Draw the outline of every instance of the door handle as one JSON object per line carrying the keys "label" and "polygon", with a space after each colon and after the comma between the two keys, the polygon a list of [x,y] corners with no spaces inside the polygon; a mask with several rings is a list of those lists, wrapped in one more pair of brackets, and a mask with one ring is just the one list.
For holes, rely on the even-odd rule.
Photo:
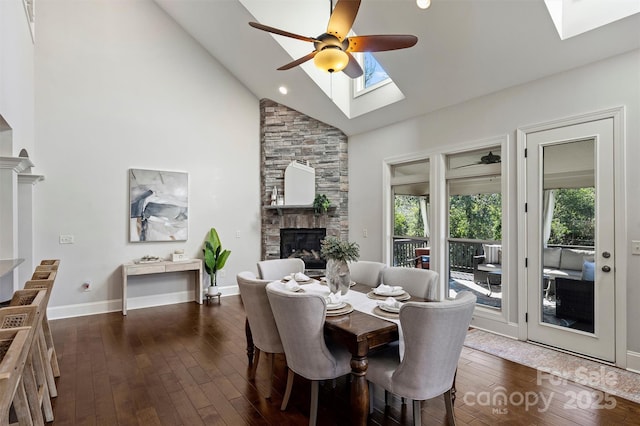
{"label": "door handle", "polygon": [[606,251],[602,253],[602,257],[607,258],[607,259],[611,257],[611,256],[610,252],[608,252]]}
{"label": "door handle", "polygon": [[610,272],[611,270],[611,268],[607,265],[605,265],[601,268],[603,272]]}

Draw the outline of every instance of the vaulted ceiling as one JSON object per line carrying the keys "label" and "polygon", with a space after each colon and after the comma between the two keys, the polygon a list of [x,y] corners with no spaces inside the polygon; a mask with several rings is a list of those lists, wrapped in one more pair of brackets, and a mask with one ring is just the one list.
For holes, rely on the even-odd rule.
{"label": "vaulted ceiling", "polygon": [[[629,51],[640,48],[640,13],[571,38],[561,41],[543,0],[433,0],[430,9],[420,10],[414,0],[363,0],[353,27],[356,34],[412,34],[418,37],[417,45],[409,49],[377,53],[376,57],[404,94],[406,99],[351,119],[346,117],[299,66],[284,72],[275,69],[293,59],[271,35],[250,27],[248,21],[256,21],[302,35],[314,37],[325,32],[329,6],[329,0],[242,0],[159,0],[155,0],[176,22],[222,64],[258,98],[269,98],[340,129],[348,135],[361,133],[466,101],[470,99],[565,71]],[[256,6],[252,10],[270,22],[263,22],[244,7],[242,3]],[[313,49],[312,44],[294,39],[308,52]],[[283,84],[290,92],[282,96],[277,89]],[[320,7],[326,9],[326,15],[317,12]],[[575,90],[590,90],[587,86]]]}

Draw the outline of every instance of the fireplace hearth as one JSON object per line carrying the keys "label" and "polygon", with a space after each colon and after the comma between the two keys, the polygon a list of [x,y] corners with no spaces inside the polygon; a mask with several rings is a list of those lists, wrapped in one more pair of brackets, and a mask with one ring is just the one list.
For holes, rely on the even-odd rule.
{"label": "fireplace hearth", "polygon": [[326,266],[326,261],[320,257],[321,242],[326,235],[326,228],[280,228],[280,258],[301,258],[305,263],[306,269],[324,269]]}

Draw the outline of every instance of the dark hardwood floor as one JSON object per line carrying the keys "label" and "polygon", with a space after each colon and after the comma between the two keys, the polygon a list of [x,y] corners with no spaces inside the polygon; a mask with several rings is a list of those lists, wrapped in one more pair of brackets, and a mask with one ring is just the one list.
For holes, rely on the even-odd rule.
{"label": "dark hardwood floor", "polygon": [[[260,362],[256,382],[248,380],[248,366],[245,348],[244,312],[239,296],[222,298],[222,304],[200,305],[189,303],[129,311],[127,317],[115,313],[51,321],[61,372],[58,382],[58,396],[54,401],[55,425],[308,425],[310,383],[297,376],[288,410],[283,412],[279,410],[286,379],[284,356],[278,356],[275,369],[276,375],[271,401],[262,397],[268,382],[264,362]],[[623,399],[610,397],[571,382],[556,384],[545,381],[538,383],[536,370],[477,351],[464,348],[459,364],[455,409],[458,425],[640,425],[640,406]],[[326,382],[320,387],[318,425],[349,425],[348,388],[347,377],[334,382]],[[370,425],[412,425],[411,405],[404,405],[395,397],[386,414],[381,399],[376,400],[374,413],[370,417]],[[446,424],[443,398],[439,397],[422,404],[423,424],[435,425]],[[507,396],[507,405],[499,405],[499,395]],[[376,398],[382,398],[382,392],[376,392]]]}

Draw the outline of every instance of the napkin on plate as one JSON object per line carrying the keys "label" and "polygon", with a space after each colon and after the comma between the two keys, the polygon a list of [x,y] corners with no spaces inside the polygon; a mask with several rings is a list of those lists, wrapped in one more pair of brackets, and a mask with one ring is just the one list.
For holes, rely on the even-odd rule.
{"label": "napkin on plate", "polygon": [[310,277],[301,272],[298,272],[294,274],[294,278],[296,281],[303,282],[310,281]]}
{"label": "napkin on plate", "polygon": [[403,304],[404,303],[398,301],[394,298],[393,297],[389,297],[382,301],[378,301],[378,306],[382,308],[386,308],[390,310],[398,311],[398,313],[400,308]]}
{"label": "napkin on plate", "polygon": [[341,303],[342,299],[341,293],[337,292],[339,293],[330,293],[325,299],[327,304],[330,305]]}
{"label": "napkin on plate", "polygon": [[339,293],[329,293],[329,295],[325,297],[326,305],[328,310],[337,309],[345,305],[343,296],[338,292]]}
{"label": "napkin on plate", "polygon": [[380,284],[379,286],[375,288],[375,293],[379,294],[382,293],[392,293],[397,292],[402,290],[402,286],[391,286],[383,284]]}
{"label": "napkin on plate", "polygon": [[284,284],[286,289],[290,291],[296,292],[300,290],[301,288],[299,284],[294,279],[290,279],[292,280],[289,280]]}

